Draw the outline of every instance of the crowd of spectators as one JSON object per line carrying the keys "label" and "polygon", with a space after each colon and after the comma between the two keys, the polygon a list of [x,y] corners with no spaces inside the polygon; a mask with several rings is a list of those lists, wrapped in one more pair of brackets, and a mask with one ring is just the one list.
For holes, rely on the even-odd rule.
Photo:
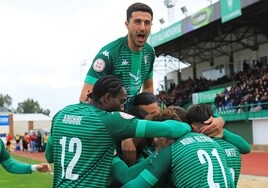
{"label": "crowd of spectators", "polygon": [[180,84],[176,85],[172,83],[171,82],[170,87],[167,91],[161,90],[157,96],[159,100],[160,104],[164,104],[166,107],[171,106],[182,106],[186,104],[191,99],[192,93],[194,93],[209,90],[209,88],[211,81],[204,78],[194,79],[188,78],[187,80],[183,80]]}
{"label": "crowd of spectators", "polygon": [[179,106],[183,107],[184,105],[192,100],[191,97],[193,93],[205,91],[209,90],[209,87],[223,84],[228,85],[222,93],[218,93],[215,98],[214,104],[213,104],[218,112],[230,111],[235,112],[255,111],[259,111],[263,109],[268,110],[268,68],[264,66],[265,67],[256,66],[252,68],[247,66],[243,66],[243,71],[237,72],[230,76],[225,76],[216,80],[212,81],[205,78],[193,79],[189,78],[186,80],[181,81],[181,83],[177,85],[173,84],[170,84],[170,88],[166,91],[160,91],[158,95],[159,102],[161,106]]}
{"label": "crowd of spectators", "polygon": [[214,104],[215,104],[216,108],[219,112],[224,111],[243,112],[248,111],[252,112],[259,111],[263,109],[268,110],[268,72],[266,68],[261,69],[256,69],[252,70],[250,69],[245,72],[239,72],[236,76],[236,84],[232,85],[224,90],[224,91],[216,96]]}

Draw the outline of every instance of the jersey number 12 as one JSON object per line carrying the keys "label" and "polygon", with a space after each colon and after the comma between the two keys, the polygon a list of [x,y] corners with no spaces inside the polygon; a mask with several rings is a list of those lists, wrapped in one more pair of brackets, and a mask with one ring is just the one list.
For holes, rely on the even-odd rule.
{"label": "jersey number 12", "polygon": [[[62,174],[62,178],[73,180],[77,180],[79,177],[79,175],[77,174],[73,174],[72,172],[74,167],[79,159],[81,155],[82,149],[82,143],[80,139],[76,138],[71,138],[69,143],[68,152],[74,152],[75,152],[74,156],[68,165],[65,172],[64,166],[65,154],[66,142],[67,138],[66,137],[62,137],[62,139],[60,139],[60,143],[62,147],[61,160]],[[76,144],[76,150],[74,151],[75,146]]]}

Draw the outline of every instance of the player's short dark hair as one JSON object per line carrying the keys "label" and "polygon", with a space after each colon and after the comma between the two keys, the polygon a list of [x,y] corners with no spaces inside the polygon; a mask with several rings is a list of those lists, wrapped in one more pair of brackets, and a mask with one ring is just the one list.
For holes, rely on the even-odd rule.
{"label": "player's short dark hair", "polygon": [[196,123],[204,123],[204,121],[208,120],[212,115],[213,117],[213,111],[210,105],[206,104],[194,104],[189,107],[186,112],[186,117],[188,121],[189,124]]}
{"label": "player's short dark hair", "polygon": [[118,95],[122,88],[123,86],[124,88],[122,81],[118,78],[116,76],[110,75],[105,75],[98,79],[97,81],[94,85],[93,88],[92,93],[89,93],[88,98],[92,99],[96,101],[97,101],[108,92],[114,97]]}
{"label": "player's short dark hair", "polygon": [[126,12],[127,20],[128,22],[132,16],[132,13],[138,11],[146,12],[150,13],[150,14],[152,18],[151,22],[153,19],[153,12],[151,8],[147,5],[143,3],[135,3],[131,5],[130,5],[127,10]]}
{"label": "player's short dark hair", "polygon": [[147,92],[144,92],[140,93],[134,97],[133,106],[146,105],[147,105],[158,102],[156,97],[153,93]]}

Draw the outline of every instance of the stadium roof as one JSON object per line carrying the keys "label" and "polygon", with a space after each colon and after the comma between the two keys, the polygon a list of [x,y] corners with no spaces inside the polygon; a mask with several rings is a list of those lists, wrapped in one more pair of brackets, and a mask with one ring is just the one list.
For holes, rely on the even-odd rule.
{"label": "stadium roof", "polygon": [[[216,19],[212,22],[199,28],[186,32],[182,35],[161,44],[153,45],[157,56],[171,56],[176,58],[183,62],[191,64],[196,64],[204,62],[213,62],[213,59],[218,57],[225,56],[233,57],[233,53],[245,49],[250,49],[254,51],[257,51],[260,44],[268,43],[268,0],[242,0],[241,3],[242,15],[227,22],[222,23],[220,13],[220,1],[212,5]],[[181,21],[182,26],[187,26],[187,24],[193,22],[192,16],[190,16]]]}

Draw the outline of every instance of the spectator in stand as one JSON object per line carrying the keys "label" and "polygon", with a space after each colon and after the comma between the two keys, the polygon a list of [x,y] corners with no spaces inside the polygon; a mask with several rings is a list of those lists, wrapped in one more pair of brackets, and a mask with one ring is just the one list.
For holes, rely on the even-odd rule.
{"label": "spectator in stand", "polygon": [[43,151],[42,146],[42,136],[39,130],[37,133],[37,139],[36,144],[37,152],[39,152]]}
{"label": "spectator in stand", "polygon": [[30,136],[30,151],[31,153],[35,153],[36,151],[36,147],[37,137],[35,132],[33,131]]}
{"label": "spectator in stand", "polygon": [[48,141],[48,137],[49,137],[47,132],[46,131],[43,139],[44,145],[44,151],[45,151]]}
{"label": "spectator in stand", "polygon": [[[189,101],[189,97],[191,97],[192,93],[203,91],[205,91],[209,89],[209,83],[211,83],[210,81],[206,79],[201,77],[201,78],[192,80],[194,79],[188,78],[189,79],[183,81],[176,86],[174,85],[176,84],[171,84],[170,88],[168,90],[164,91],[160,91],[158,96],[157,96],[160,100],[166,107],[175,105],[178,106],[182,106],[188,102]],[[161,104],[159,101],[160,106],[161,108]]]}
{"label": "spectator in stand", "polygon": [[[173,83],[168,90],[164,91],[159,91],[158,97],[161,109],[165,107],[171,106],[175,105],[182,106],[188,102],[190,98],[192,93],[208,90],[209,86],[213,86],[225,83],[234,83],[231,81],[235,81],[235,84],[231,85],[229,90],[225,90],[225,92],[218,94],[215,99],[215,106],[219,112],[228,110],[230,112],[252,111],[256,111],[264,109],[268,109],[268,104],[263,104],[268,102],[268,68],[262,65],[262,68],[250,69],[249,66],[248,61],[244,61],[245,66],[244,67],[245,71],[241,71],[233,74],[229,77],[225,76],[215,81],[208,80],[204,78],[194,79],[190,78],[183,80],[175,87]],[[256,99],[257,94],[259,96]]]}
{"label": "spectator in stand", "polygon": [[[234,112],[250,112],[259,111],[265,108],[267,108],[267,104],[262,104],[267,102],[268,97],[266,97],[267,93],[268,84],[267,79],[268,81],[268,73],[267,68],[263,68],[260,70],[256,69],[255,71],[250,69],[246,72],[238,72],[235,76],[236,84],[232,85],[228,91],[225,90],[224,92],[216,96],[215,101],[215,106],[218,106],[218,110],[220,111],[232,108]],[[222,96],[220,101],[219,96]],[[225,104],[222,107],[221,104]]]}
{"label": "spectator in stand", "polygon": [[246,72],[249,70],[250,66],[247,60],[244,60],[243,63],[243,71]]}
{"label": "spectator in stand", "polygon": [[22,140],[23,147],[23,151],[28,151],[28,145],[30,142],[30,138],[27,132],[25,132],[25,133]]}
{"label": "spectator in stand", "polygon": [[217,93],[215,99],[214,100],[214,104],[217,110],[220,111],[221,101],[221,94]]}
{"label": "spectator in stand", "polygon": [[8,150],[8,152],[11,152],[11,143],[12,139],[13,139],[11,134],[8,134],[6,137],[6,150]]}
{"label": "spectator in stand", "polygon": [[19,144],[20,142],[21,136],[18,134],[16,134],[15,138],[16,144]]}
{"label": "spectator in stand", "polygon": [[16,150],[20,150],[20,144],[21,136],[18,134],[17,133],[15,137],[16,145]]}

